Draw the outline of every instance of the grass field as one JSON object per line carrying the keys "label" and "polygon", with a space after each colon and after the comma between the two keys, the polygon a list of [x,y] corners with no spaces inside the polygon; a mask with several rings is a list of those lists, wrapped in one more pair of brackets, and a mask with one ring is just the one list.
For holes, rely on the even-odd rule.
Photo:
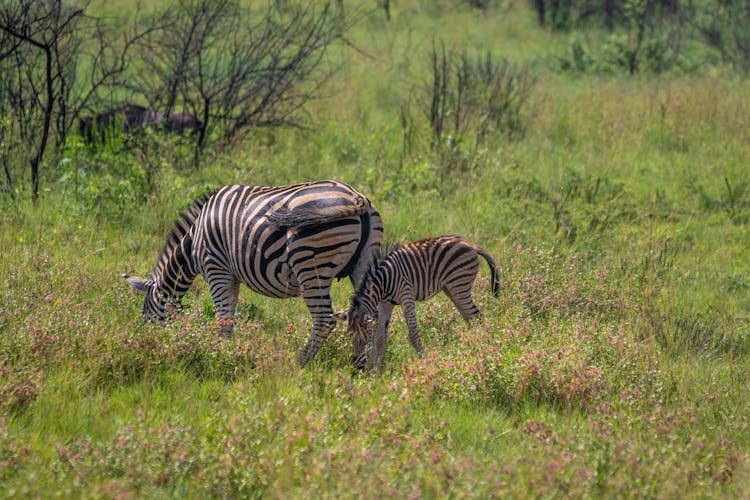
{"label": "grass field", "polygon": [[[476,12],[460,6],[435,14],[425,2],[396,2],[391,23],[376,15],[356,25],[349,39],[359,50],[338,48],[329,55],[340,70],[309,109],[310,130],[259,131],[231,151],[208,157],[198,170],[185,165],[174,138],[165,138],[149,158],[109,151],[96,154],[74,140],[61,163],[48,163],[38,204],[7,196],[0,199],[0,497],[421,497],[747,497],[750,486],[750,171],[750,86],[747,79],[719,65],[684,74],[626,76],[560,72],[558,61],[567,54],[571,35],[540,30],[524,3],[509,11]],[[177,212],[209,188],[229,183],[282,184],[328,178],[342,179],[366,194],[382,212],[388,242],[455,232],[491,251],[502,269],[500,299],[492,298],[484,263],[474,293],[485,317],[468,328],[445,296],[418,305],[418,317],[427,356],[418,360],[408,343],[403,317],[396,311],[383,374],[355,374],[350,366],[351,347],[343,328],[336,328],[312,364],[300,371],[293,361],[312,327],[302,299],[275,300],[244,292],[233,340],[220,339],[204,281],[199,280],[186,298],[187,309],[164,327],[141,324],[141,297],[131,294],[120,273],[145,274],[152,268]],[[414,110],[418,147],[405,154],[399,114],[404,103],[429,81],[429,53],[436,37],[469,51],[486,51],[529,66],[537,79],[523,113],[525,134],[495,137],[476,148],[457,149],[448,160],[429,150],[429,130]],[[335,310],[346,308],[352,285],[342,280],[333,289]]]}

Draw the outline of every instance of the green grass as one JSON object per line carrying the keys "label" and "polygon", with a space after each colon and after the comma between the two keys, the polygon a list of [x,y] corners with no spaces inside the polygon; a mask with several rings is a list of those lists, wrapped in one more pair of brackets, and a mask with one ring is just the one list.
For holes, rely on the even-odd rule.
{"label": "green grass", "polygon": [[[0,204],[0,497],[210,497],[509,496],[742,497],[750,488],[750,313],[748,133],[749,83],[719,67],[697,75],[630,78],[556,74],[551,63],[570,35],[538,31],[531,14],[518,7],[508,14],[447,10],[437,18],[425,2],[396,2],[395,21],[367,20],[350,35],[362,52],[336,51],[343,69],[324,91],[329,96],[310,105],[311,130],[263,131],[194,170],[179,165],[184,151],[163,144],[153,171],[129,153],[94,155],[79,144],[70,148],[65,166],[46,165],[39,204],[3,195]],[[274,184],[335,177],[359,187],[382,212],[388,241],[407,241],[435,234],[458,233],[491,251],[502,269],[501,298],[491,297],[484,263],[474,293],[485,317],[468,328],[445,296],[417,306],[427,357],[419,361],[408,344],[403,317],[395,313],[383,374],[354,374],[350,365],[351,346],[342,328],[335,329],[311,366],[299,371],[293,360],[312,327],[301,299],[272,300],[242,290],[242,310],[232,342],[219,339],[205,283],[198,279],[183,314],[161,328],[140,324],[140,298],[130,292],[120,273],[147,274],[178,211],[209,187],[227,183]],[[435,36],[531,63],[539,77],[526,112],[527,134],[512,141],[497,136],[475,152],[459,151],[467,160],[440,159],[429,150],[427,125],[419,121],[416,150],[403,158],[398,108],[414,87],[427,83],[427,54]],[[333,287],[335,309],[345,308],[351,285],[344,280]]]}

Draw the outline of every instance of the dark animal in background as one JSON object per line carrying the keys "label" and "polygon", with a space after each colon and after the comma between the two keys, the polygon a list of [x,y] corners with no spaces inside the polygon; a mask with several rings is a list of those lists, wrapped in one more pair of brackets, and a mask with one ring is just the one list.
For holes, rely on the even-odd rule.
{"label": "dark animal in background", "polygon": [[108,110],[93,116],[88,116],[81,118],[79,125],[79,134],[91,143],[96,141],[100,142],[104,142],[106,138],[113,135],[118,131],[129,133],[143,126],[145,118],[149,110],[145,107],[133,104],[127,104],[123,106]]}
{"label": "dark animal in background", "polygon": [[168,132],[180,134],[197,131],[202,127],[202,122],[190,114],[185,112],[173,111],[169,113],[166,117],[164,112],[149,110],[145,116],[144,125],[156,128],[162,128]]}
{"label": "dark animal in background", "polygon": [[128,133],[134,133],[145,127],[149,127],[157,129],[162,129],[168,132],[181,134],[199,130],[203,127],[203,123],[189,113],[174,111],[166,113],[134,104],[125,104],[125,105],[105,111],[94,116],[87,116],[80,119],[79,126],[79,133],[88,143],[100,142],[102,143],[119,132]]}

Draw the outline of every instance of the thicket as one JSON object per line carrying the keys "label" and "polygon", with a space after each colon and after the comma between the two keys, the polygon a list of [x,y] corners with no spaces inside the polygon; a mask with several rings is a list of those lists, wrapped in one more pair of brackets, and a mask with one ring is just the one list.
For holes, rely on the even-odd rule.
{"label": "thicket", "polygon": [[[53,179],[58,173],[50,170],[61,161],[76,123],[85,120],[83,138],[114,136],[113,132],[135,132],[133,122],[155,125],[157,130],[198,129],[191,138],[194,164],[199,164],[201,151],[208,143],[224,146],[253,128],[297,125],[297,114],[329,74],[322,67],[326,49],[343,35],[353,21],[326,4],[314,2],[270,2],[263,8],[249,8],[237,1],[179,0],[151,11],[138,9],[130,18],[97,17],[91,14],[91,2],[18,0],[0,5],[0,127],[5,191],[15,193],[28,161],[32,198],[39,196],[41,169]],[[123,107],[140,108],[140,116],[132,117],[121,111]],[[48,154],[48,138],[56,138]]]}
{"label": "thicket", "polygon": [[[4,2],[0,10],[0,156],[3,166],[3,193],[15,196],[29,190],[34,199],[39,195],[40,183],[70,178],[70,161],[85,149],[88,167],[75,169],[88,178],[112,174],[121,182],[145,190],[135,196],[143,198],[153,187],[153,153],[165,139],[134,134],[119,108],[134,101],[150,114],[138,122],[155,125],[156,133],[187,129],[166,117],[185,116],[194,132],[181,138],[174,164],[200,166],[207,151],[209,161],[251,132],[265,128],[314,126],[306,104],[322,96],[323,84],[336,76],[337,66],[325,55],[337,44],[340,50],[358,50],[346,36],[353,24],[377,17],[380,9],[368,10],[341,2],[271,2],[258,5],[233,1],[181,0],[121,15],[98,16],[90,1]],[[750,8],[742,1],[609,0],[605,2],[533,0],[530,4],[501,2],[467,2],[473,6],[510,15],[514,10],[532,8],[542,28],[567,33],[553,70],[565,72],[645,73],[693,72],[706,65],[726,64],[743,73],[750,69]],[[441,182],[467,171],[489,136],[521,137],[526,126],[528,104],[539,67],[538,62],[506,59],[490,50],[474,53],[436,34],[430,50],[421,50],[419,65],[429,68],[403,87],[400,106],[392,107],[393,118],[401,124],[401,161],[431,155],[440,166],[436,180]],[[80,122],[104,128],[102,135],[115,142],[109,150],[131,154],[147,166],[130,171],[85,173],[109,154],[76,133],[86,128]],[[458,7],[450,2],[435,2],[418,7],[436,18]],[[388,23],[396,23],[391,2],[379,2]]]}

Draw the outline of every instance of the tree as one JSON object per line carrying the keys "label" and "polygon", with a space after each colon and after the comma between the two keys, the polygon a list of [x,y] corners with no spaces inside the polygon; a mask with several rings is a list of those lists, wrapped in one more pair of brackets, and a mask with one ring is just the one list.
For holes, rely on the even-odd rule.
{"label": "tree", "polygon": [[[25,78],[28,84],[25,89],[22,84],[17,95],[22,104],[38,108],[41,112],[43,122],[36,149],[30,161],[32,188],[32,198],[37,199],[39,187],[39,166],[47,147],[55,104],[55,62],[64,39],[75,30],[75,23],[83,14],[83,9],[63,7],[62,1],[42,1],[20,0],[16,2],[5,2],[0,10],[0,28],[5,34],[5,39],[11,43],[11,49],[3,55],[5,60],[11,56],[18,65],[17,70],[25,67],[26,71],[18,71],[19,83]],[[41,75],[32,67],[36,61],[41,61]],[[41,76],[42,88],[36,86],[36,76]]]}
{"label": "tree", "polygon": [[750,2],[746,0],[720,0],[716,2],[689,4],[686,16],[697,29],[707,45],[718,51],[722,60],[745,72],[750,71],[750,21]]}
{"label": "tree", "polygon": [[186,108],[201,121],[202,127],[198,135],[196,151],[201,150],[212,135],[223,145],[254,127],[298,125],[297,112],[315,95],[315,91],[328,75],[320,70],[326,50],[351,26],[353,18],[346,18],[328,2],[269,2],[264,11],[252,11],[236,0],[178,0],[176,4],[157,14],[156,23],[164,27],[159,33],[154,32],[140,42],[142,63],[147,69],[137,83],[152,108],[168,113],[179,107]]}
{"label": "tree", "polygon": [[[115,33],[99,19],[85,14],[89,2],[71,3],[60,0],[13,0],[0,3],[0,69],[0,117],[2,121],[0,128],[5,181],[10,189],[13,182],[9,157],[9,148],[16,148],[15,156],[27,156],[30,168],[32,198],[36,201],[39,191],[39,170],[53,133],[56,138],[55,145],[63,145],[68,133],[84,108],[103,89],[115,84],[118,76],[123,74],[126,68],[126,54],[136,40],[155,29],[150,27],[126,35],[119,47],[114,44]],[[89,64],[81,64],[87,58]]]}

